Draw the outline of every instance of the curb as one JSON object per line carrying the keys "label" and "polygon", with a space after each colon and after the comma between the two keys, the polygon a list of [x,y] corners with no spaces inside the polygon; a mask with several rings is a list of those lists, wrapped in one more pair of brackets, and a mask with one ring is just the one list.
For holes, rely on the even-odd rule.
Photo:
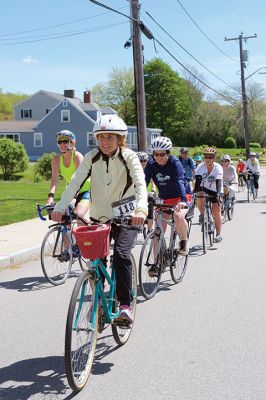
{"label": "curb", "polygon": [[0,271],[11,266],[14,266],[40,257],[40,246],[36,246],[34,247],[28,248],[15,253],[13,253],[7,256],[0,256]]}

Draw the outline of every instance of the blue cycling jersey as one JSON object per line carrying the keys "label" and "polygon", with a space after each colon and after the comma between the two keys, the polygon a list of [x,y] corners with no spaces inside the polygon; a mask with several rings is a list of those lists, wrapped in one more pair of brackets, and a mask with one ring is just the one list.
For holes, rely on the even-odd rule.
{"label": "blue cycling jersey", "polygon": [[167,163],[163,166],[158,164],[154,159],[149,159],[144,171],[145,173],[146,184],[149,185],[151,178],[158,189],[159,197],[163,199],[167,199],[180,197],[182,202],[187,202],[186,195],[184,171],[181,163],[176,157],[169,155]]}
{"label": "blue cycling jersey", "polygon": [[179,159],[184,169],[185,173],[185,177],[188,181],[192,180],[193,176],[193,170],[195,169],[195,165],[193,159],[190,157],[185,158],[185,159],[180,156]]}

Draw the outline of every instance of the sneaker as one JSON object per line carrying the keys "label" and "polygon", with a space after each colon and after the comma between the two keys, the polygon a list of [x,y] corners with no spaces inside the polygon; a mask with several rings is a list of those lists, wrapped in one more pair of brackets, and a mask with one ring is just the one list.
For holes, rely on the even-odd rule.
{"label": "sneaker", "polygon": [[149,276],[152,277],[158,277],[159,273],[159,270],[158,265],[157,267],[154,263],[153,265],[151,265],[148,271]]}
{"label": "sneaker", "polygon": [[178,254],[184,256],[188,255],[189,251],[189,241],[187,240],[181,240],[179,243],[179,247]]}
{"label": "sneaker", "polygon": [[214,238],[214,242],[217,243],[221,242],[222,240],[221,234],[220,236],[219,234],[215,236],[217,237]]}
{"label": "sneaker", "polygon": [[58,258],[60,262],[66,262],[70,260],[70,256],[69,251],[65,249]]}
{"label": "sneaker", "polygon": [[202,224],[204,223],[204,214],[200,214],[199,217],[199,223]]}
{"label": "sneaker", "polygon": [[120,308],[120,313],[118,317],[117,317],[115,321],[118,322],[127,322],[131,324],[133,321],[132,311],[130,306],[126,305],[121,305]]}

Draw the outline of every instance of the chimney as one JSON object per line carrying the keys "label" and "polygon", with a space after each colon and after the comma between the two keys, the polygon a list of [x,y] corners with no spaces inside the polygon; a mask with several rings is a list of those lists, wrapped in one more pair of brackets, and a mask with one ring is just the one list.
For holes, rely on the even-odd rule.
{"label": "chimney", "polygon": [[68,98],[74,98],[75,96],[75,90],[70,89],[68,90],[64,90],[64,96]]}
{"label": "chimney", "polygon": [[84,91],[84,103],[91,103],[91,91]]}

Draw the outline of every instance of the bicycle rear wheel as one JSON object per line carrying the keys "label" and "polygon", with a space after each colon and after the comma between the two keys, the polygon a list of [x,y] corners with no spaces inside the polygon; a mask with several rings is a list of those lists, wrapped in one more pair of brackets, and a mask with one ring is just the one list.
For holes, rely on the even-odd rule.
{"label": "bicycle rear wheel", "polygon": [[[94,286],[90,281],[88,272],[83,272],[77,280],[73,290],[69,306],[66,325],[65,338],[65,366],[68,383],[74,391],[79,391],[83,389],[89,377],[92,367],[96,347],[98,328],[98,313],[96,309],[96,314],[93,314],[94,302],[95,301],[94,294],[95,290]],[[92,325],[92,318],[94,318],[94,328]]]}
{"label": "bicycle rear wheel", "polygon": [[68,277],[71,270],[73,256],[72,251],[72,247],[70,238],[67,232],[60,226],[55,226],[48,231],[43,240],[41,248],[41,263],[43,272],[45,276],[50,283],[54,285],[59,285],[64,283]]}
{"label": "bicycle rear wheel", "polygon": [[[139,283],[141,292],[144,298],[149,299],[153,297],[158,289],[161,277],[162,271],[162,262],[163,246],[159,247],[159,234],[152,230],[147,236],[142,246],[139,261]],[[155,256],[155,250],[158,253]]]}
{"label": "bicycle rear wheel", "polygon": [[131,313],[133,320],[132,324],[129,325],[131,326],[123,326],[113,325],[112,323],[112,330],[113,336],[117,344],[120,346],[124,345],[128,340],[132,331],[133,326],[135,318],[137,301],[137,272],[135,260],[132,254],[131,253],[132,271],[132,298],[130,306],[131,306]]}

